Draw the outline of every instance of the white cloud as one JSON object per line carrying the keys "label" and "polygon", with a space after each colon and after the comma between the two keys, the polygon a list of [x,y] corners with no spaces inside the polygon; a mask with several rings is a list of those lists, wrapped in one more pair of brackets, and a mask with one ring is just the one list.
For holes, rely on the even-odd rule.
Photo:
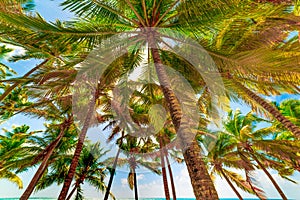
{"label": "white cloud", "polygon": [[7,49],[8,48],[13,50],[5,55],[7,56],[4,57],[5,60],[8,60],[10,57],[18,55],[24,55],[26,51],[24,48],[8,44],[5,44],[1,43],[0,45],[5,45]]}
{"label": "white cloud", "polygon": [[149,198],[164,197],[163,187],[161,177],[159,177],[159,179],[152,180],[154,181],[149,180],[147,180],[152,182],[150,182],[143,184],[138,184],[139,192],[140,196],[142,197]]}
{"label": "white cloud", "polygon": [[141,174],[137,175],[137,180],[142,180],[144,178],[144,174]]}
{"label": "white cloud", "polygon": [[[121,178],[121,181],[120,179],[122,186],[123,187],[128,185],[128,181],[127,178]],[[141,174],[137,175],[137,180],[141,180],[144,179],[144,174]]]}
{"label": "white cloud", "polygon": [[[300,186],[280,177],[276,171],[274,170],[269,170],[270,173],[287,197],[292,199],[299,200],[300,200],[299,192],[300,190]],[[280,196],[268,177],[266,176],[262,170],[259,170],[256,177],[261,186],[264,190],[266,192],[266,196],[270,198],[280,198]],[[290,177],[294,180],[299,182],[300,178],[300,173],[296,173]]]}
{"label": "white cloud", "polygon": [[121,181],[122,187],[126,187],[124,186],[128,185],[128,180],[126,178],[122,178]]}

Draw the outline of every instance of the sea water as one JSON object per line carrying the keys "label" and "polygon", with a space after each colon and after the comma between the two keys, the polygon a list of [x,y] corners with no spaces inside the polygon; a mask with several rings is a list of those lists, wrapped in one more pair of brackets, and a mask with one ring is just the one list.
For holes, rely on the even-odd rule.
{"label": "sea water", "polygon": [[[31,198],[28,200],[57,200],[54,198]],[[139,198],[142,200],[165,200],[165,198]],[[0,198],[0,200],[19,200],[19,198]],[[177,200],[195,200],[195,198],[177,198]],[[222,198],[219,200],[239,200],[236,198]],[[243,199],[246,200],[258,200],[260,199],[255,199],[251,198],[253,199],[247,198],[249,199]],[[120,199],[121,200],[133,200],[133,198],[129,199],[130,198],[126,199],[122,199],[124,198]],[[279,199],[268,199],[271,200],[281,200]],[[96,200],[96,198],[92,199],[89,200]]]}

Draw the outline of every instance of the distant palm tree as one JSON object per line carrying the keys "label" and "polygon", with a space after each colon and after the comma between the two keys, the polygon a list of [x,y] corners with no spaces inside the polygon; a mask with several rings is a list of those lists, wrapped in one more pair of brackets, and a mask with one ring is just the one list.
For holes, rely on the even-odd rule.
{"label": "distant palm tree", "polygon": [[143,153],[145,153],[149,152],[149,149],[153,150],[153,147],[150,146],[146,144],[145,145],[139,144],[142,142],[141,140],[136,138],[129,135],[125,136],[124,141],[120,147],[121,148],[123,153],[127,156],[127,159],[121,159],[119,160],[120,164],[119,165],[121,166],[127,164],[129,167],[130,171],[127,178],[130,189],[134,190],[134,196],[136,200],[138,200],[138,191],[137,178],[136,169],[140,166],[150,170],[152,172],[159,174],[161,173],[159,169],[158,170],[159,164],[160,163],[153,161],[148,161],[144,158],[142,157]]}
{"label": "distant palm tree", "polygon": [[251,194],[255,194],[261,199],[266,199],[263,191],[257,187],[253,186],[254,185],[251,180],[247,180],[237,173],[230,170],[232,169],[245,170],[248,175],[250,171],[256,170],[250,160],[241,158],[238,152],[235,151],[236,146],[235,142],[229,134],[224,133],[220,133],[217,137],[217,141],[215,143],[213,140],[214,145],[209,152],[207,158],[208,165],[211,166],[211,175],[213,176],[214,174],[218,175],[226,180],[226,181],[240,200],[244,199],[233,184],[234,183],[240,188],[245,191]]}
{"label": "distant palm tree", "polygon": [[[84,146],[79,162],[79,164],[76,169],[75,182],[72,190],[67,199],[71,199],[76,191],[76,199],[82,199],[83,192],[80,186],[85,182],[87,182],[98,190],[104,192],[106,187],[104,180],[107,174],[106,168],[104,163],[105,159],[102,157],[107,153],[100,148],[100,143],[90,144],[92,143],[88,143]],[[71,161],[72,157],[69,151],[69,154],[54,155],[54,160],[50,162],[51,167],[46,174],[44,174],[38,182],[36,186],[36,190],[41,190],[46,188],[55,183],[62,184],[65,176],[68,172],[69,165]]]}
{"label": "distant palm tree", "polygon": [[32,147],[32,146],[36,145],[38,137],[34,135],[37,133],[34,131],[28,133],[29,126],[24,125],[22,126],[16,127],[11,131],[5,130],[5,134],[0,136],[0,179],[6,179],[18,185],[19,189],[23,188],[23,184],[21,179],[17,176],[16,172],[18,172],[18,168],[22,165],[29,165],[31,161],[34,157],[34,154],[40,149]]}
{"label": "distant palm tree", "polygon": [[[105,160],[102,160],[104,155],[108,152],[106,152],[102,151],[104,150],[100,148],[100,143],[95,143],[97,144],[89,144],[83,149],[80,161],[79,160],[78,171],[75,175],[75,181],[74,186],[69,195],[67,198],[67,200],[71,199],[72,195],[77,191],[76,197],[75,200],[79,196],[82,191],[81,186],[84,182],[88,182],[90,184],[98,190],[103,192],[105,191],[107,187],[105,183],[104,182],[104,178],[105,178],[107,174],[107,170],[105,166]],[[111,196],[115,199],[113,195],[111,193]]]}
{"label": "distant palm tree", "polygon": [[253,160],[258,166],[258,168],[262,169],[271,181],[274,186],[283,199],[287,199],[287,198],[282,190],[270,173],[267,171],[267,167],[276,168],[277,165],[282,167],[283,163],[282,163],[286,156],[290,157],[297,157],[298,147],[297,143],[293,143],[292,141],[284,141],[276,140],[276,142],[270,139],[264,138],[271,135],[277,130],[275,126],[270,126],[256,130],[256,124],[261,121],[268,122],[260,118],[251,113],[246,114],[244,117],[238,109],[235,113],[229,111],[228,119],[224,122],[224,126],[225,130],[224,134],[227,134],[232,144],[232,149],[234,153],[239,155],[240,159],[244,160],[244,162],[248,163]]}

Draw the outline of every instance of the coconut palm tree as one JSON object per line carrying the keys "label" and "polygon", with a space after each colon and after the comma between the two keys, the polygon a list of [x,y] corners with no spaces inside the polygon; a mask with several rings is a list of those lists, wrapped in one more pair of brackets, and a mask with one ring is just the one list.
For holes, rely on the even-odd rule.
{"label": "coconut palm tree", "polygon": [[[288,176],[291,176],[295,171],[299,171],[300,169],[300,164],[297,157],[294,156],[293,153],[289,155],[275,157],[278,155],[271,153],[273,152],[268,152],[275,158],[283,160],[285,166],[283,167],[276,167],[276,169],[279,173],[280,176],[286,179],[295,183],[297,182],[293,180]],[[298,121],[299,111],[299,100],[293,99],[288,99],[278,103],[274,102],[274,104],[281,113],[287,118],[294,123],[294,124],[299,125],[299,119]],[[299,141],[292,133],[277,122],[274,121],[273,124],[278,129],[272,137],[273,141],[284,141],[288,143],[289,142],[299,144]]]}
{"label": "coconut palm tree", "polygon": [[[79,164],[76,170],[75,181],[74,185],[67,199],[71,199],[72,196],[76,193],[76,199],[81,199],[78,197],[82,196],[83,190],[82,192],[81,186],[85,181],[100,191],[105,192],[106,186],[104,180],[107,174],[106,168],[104,163],[105,159],[102,157],[107,153],[100,147],[100,143],[90,144],[92,143],[87,143],[84,147],[80,159]],[[69,153],[65,155],[63,154],[58,155],[54,155],[54,161],[50,162],[51,168],[51,172],[50,170],[45,174],[42,177],[38,182],[36,186],[36,190],[41,190],[55,183],[59,184],[63,183],[64,177],[68,171],[70,161],[71,163],[72,156],[69,151]]]}
{"label": "coconut palm tree", "polygon": [[[49,143],[44,142],[43,146],[44,145],[46,145],[45,149],[38,153],[30,164],[31,164],[31,166],[35,165],[40,161],[42,161],[37,171],[24,192],[20,198],[21,199],[28,199],[32,193],[37,183],[47,169],[47,168],[51,162],[51,156],[53,156],[54,152],[54,151],[58,151],[61,147],[59,145],[64,137],[67,137],[69,140],[68,135],[73,131],[70,131],[70,127],[72,124],[72,119],[70,122],[70,119],[66,119],[63,123],[61,123],[58,127],[53,124],[52,125],[48,125],[48,130],[46,130],[46,132],[44,136],[47,137],[47,133],[49,134],[53,128],[58,129],[58,135],[53,138],[52,137]],[[70,132],[67,135],[66,132]],[[48,135],[48,139],[50,139]]]}
{"label": "coconut palm tree", "polygon": [[240,156],[240,158],[255,162],[258,166],[268,177],[283,199],[287,199],[280,187],[270,173],[268,172],[267,167],[278,166],[283,166],[283,160],[287,157],[297,157],[297,149],[298,144],[290,141],[280,141],[278,140],[275,142],[269,139],[264,138],[271,135],[276,131],[276,127],[272,126],[255,130],[257,122],[266,120],[259,118],[251,113],[244,116],[242,116],[240,111],[236,111],[235,113],[231,112],[229,114],[228,120],[224,122],[224,127],[226,132],[232,140],[237,152]]}
{"label": "coconut palm tree", "polygon": [[95,143],[97,144],[89,144],[84,148],[82,152],[82,156],[78,166],[79,170],[76,174],[75,177],[75,182],[74,186],[67,199],[71,199],[72,196],[75,192],[77,189],[77,195],[75,196],[79,196],[80,190],[81,192],[80,186],[84,181],[89,182],[89,183],[100,191],[104,192],[107,186],[106,186],[104,182],[104,178],[106,177],[106,170],[104,162],[106,162],[101,160],[101,159],[106,153],[100,147],[100,143]]}
{"label": "coconut palm tree", "polygon": [[[126,135],[122,144],[120,147],[121,148],[123,153],[127,156],[127,158],[124,163],[124,160],[122,165],[127,164],[129,167],[130,171],[128,175],[128,182],[130,189],[134,190],[134,196],[136,200],[138,200],[138,193],[137,176],[136,169],[140,166],[150,170],[154,173],[159,174],[161,173],[159,169],[158,170],[159,164],[156,162],[152,161],[148,161],[143,158],[143,153],[148,153],[149,151],[153,151],[154,148],[146,144],[144,145],[141,144],[141,140],[135,137],[129,136],[131,135]],[[121,165],[121,159],[120,161],[120,167]]]}
{"label": "coconut palm tree", "polygon": [[233,183],[235,183],[238,187],[247,192],[251,194],[255,194],[261,199],[266,199],[264,192],[252,183],[251,179],[245,180],[242,176],[237,173],[230,170],[231,169],[241,170],[245,170],[249,175],[249,172],[255,170],[253,163],[240,157],[240,156],[235,150],[236,147],[235,142],[229,134],[224,134],[222,133],[217,136],[218,138],[216,142],[214,142],[214,146],[209,152],[207,158],[208,165],[212,166],[211,167],[211,172],[212,176],[215,174],[225,179],[236,195],[240,200],[243,200],[242,196],[235,187]]}
{"label": "coconut palm tree", "polygon": [[[166,199],[170,199],[170,195],[168,183],[167,172],[167,168],[171,170],[171,166],[166,165],[166,158],[168,154],[167,149],[165,149],[165,145],[169,144],[171,140],[167,137],[167,133],[171,133],[166,131],[164,125],[165,122],[164,115],[159,109],[155,107],[150,107],[157,104],[162,105],[167,110],[166,101],[165,103],[162,97],[163,95],[161,89],[158,85],[152,84],[144,84],[140,90],[136,90],[134,95],[131,99],[129,103],[129,107],[133,109],[131,115],[136,123],[151,127],[154,132],[157,141],[159,145],[156,147],[159,149],[156,155],[160,160],[161,165],[162,169],[162,175],[165,195]],[[175,187],[173,182],[172,184],[172,188],[175,194]],[[148,137],[147,144],[152,140]],[[150,145],[153,145],[153,142],[150,142]],[[156,157],[154,156],[155,153],[153,153],[152,157]],[[147,152],[151,154],[152,152]],[[175,197],[176,200],[176,194]]]}
{"label": "coconut palm tree", "polygon": [[[251,36],[255,35],[255,31],[265,34],[261,29],[265,24],[263,19],[257,23],[257,18],[252,22],[248,20],[250,15],[244,13],[247,11],[263,12],[270,11],[264,18],[272,19],[266,22],[274,22],[272,16],[278,16],[284,8],[272,6],[259,8],[260,4],[250,1],[237,2],[233,1],[226,1],[226,6],[214,6],[206,1],[201,2],[193,1],[171,1],[158,2],[154,0],[150,1],[132,2],[128,0],[104,2],[66,0],[63,5],[78,15],[88,19],[87,26],[82,22],[67,24],[65,25],[60,23],[49,25],[43,20],[37,17],[19,16],[11,16],[14,14],[0,14],[4,21],[9,21],[14,26],[26,25],[36,32],[30,35],[46,39],[49,34],[56,35],[68,42],[81,42],[92,48],[94,44],[99,43],[108,36],[128,30],[136,30],[140,28],[145,31],[148,27],[157,28],[167,28],[180,31],[187,36],[193,37],[199,41],[205,47],[210,47],[207,37],[203,37],[203,33],[221,33],[218,28],[224,26],[220,21],[227,23],[219,19],[240,18],[249,23],[253,23],[253,26],[247,30],[249,35],[246,39],[250,41]],[[204,163],[200,157],[200,150],[196,141],[193,141],[189,147],[184,153],[195,194],[198,200],[199,198],[217,199],[217,195],[206,169]],[[155,49],[150,49],[160,84],[164,86],[163,91],[165,98],[169,105],[169,109],[172,120],[176,130],[178,133],[182,113],[179,102],[175,98],[174,92],[170,89],[166,74],[163,68],[162,52]],[[76,164],[82,148],[82,142],[85,134],[82,134],[79,147],[74,160],[72,170],[68,176],[67,183],[60,198],[65,198],[66,194],[74,173],[74,167]],[[249,62],[245,64],[242,59],[236,59],[226,63],[227,65],[234,63],[233,68],[229,68],[231,73],[235,72],[236,77],[245,70],[240,68],[240,66],[250,66]],[[149,35],[148,41],[151,47],[157,47],[159,38]],[[190,132],[186,130],[177,136],[185,143]],[[213,55],[223,62],[228,61],[225,56],[216,54],[213,50],[208,53]],[[296,127],[292,127],[284,118],[280,120],[295,133],[299,132]],[[215,5],[222,5],[223,1],[221,1]],[[252,98],[258,100],[255,96],[248,95]],[[250,49],[246,48],[241,54]],[[261,102],[265,108],[267,104]],[[193,163],[200,163],[198,166]],[[273,113],[281,117],[278,113]],[[240,11],[241,15],[236,14]],[[251,55],[248,51],[247,55]]]}
{"label": "coconut palm tree", "polygon": [[29,164],[34,157],[34,153],[37,153],[37,148],[32,148],[32,146],[36,145],[38,137],[34,135],[38,132],[35,131],[28,132],[29,126],[24,125],[22,126],[16,127],[11,131],[5,130],[5,134],[0,136],[0,160],[1,158],[0,167],[0,179],[7,179],[12,182],[16,183],[20,189],[24,187],[21,179],[17,175],[18,171],[18,167],[22,164]]}
{"label": "coconut palm tree", "polygon": [[283,101],[278,104],[277,102],[276,105],[276,106],[281,113],[287,118],[294,123],[294,124],[299,126],[300,124],[300,120],[299,122],[300,116],[300,101],[296,99],[288,99]]}

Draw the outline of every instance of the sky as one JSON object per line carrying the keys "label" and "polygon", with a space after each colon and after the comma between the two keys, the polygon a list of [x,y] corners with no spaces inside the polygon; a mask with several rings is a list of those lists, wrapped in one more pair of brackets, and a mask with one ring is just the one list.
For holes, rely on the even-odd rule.
{"label": "sky", "polygon": [[[143,169],[139,169],[138,172],[139,197],[164,197],[162,177],[149,172]],[[73,15],[68,12],[63,10],[58,6],[61,1],[40,0],[36,0],[36,10],[48,21],[54,21],[58,18],[64,20],[71,19]],[[172,167],[175,179],[175,184],[178,196],[179,197],[194,197],[187,169],[184,164],[179,164],[175,162],[172,162]],[[130,190],[127,183],[128,168],[117,169],[116,176],[113,185],[112,191],[117,198],[133,198],[133,191]],[[27,117],[21,115],[14,117],[0,126],[1,127],[9,128],[14,125],[28,124],[31,128],[31,130],[43,130],[44,128],[42,120],[36,119],[30,119]],[[270,171],[289,198],[298,199],[300,200],[299,194],[300,186],[291,183],[279,177],[276,171]],[[5,180],[0,180],[0,197],[19,197],[25,189],[19,190],[16,185]],[[257,179],[269,198],[279,198],[279,196],[274,188],[266,176],[261,171],[257,171],[255,175],[256,179]],[[17,71],[20,76],[39,63],[39,60],[32,60],[20,61],[16,63],[8,63],[4,60],[3,62],[7,64]],[[224,180],[218,177],[216,180],[216,187],[220,197],[225,198],[236,197],[230,188]],[[100,127],[92,128],[88,131],[88,138],[93,141],[97,141],[100,140],[102,144],[104,144],[106,132]],[[32,197],[57,197],[61,187],[54,185],[42,191],[35,193]],[[87,184],[84,184],[83,188],[85,196],[88,198],[101,198],[103,195]],[[23,180],[25,188],[33,176],[37,168],[33,168],[19,175]],[[268,100],[276,101],[279,102],[287,98],[299,98],[299,96],[282,95],[280,96],[268,97]],[[242,104],[235,103],[231,103],[232,109],[240,108],[243,113],[250,111],[250,108]],[[105,149],[112,149],[109,155],[113,155],[116,151],[113,145],[106,145]],[[244,198],[254,197],[239,190]],[[300,174],[296,173],[292,178],[300,181]],[[18,49],[13,52],[15,54],[22,53],[22,49]]]}

